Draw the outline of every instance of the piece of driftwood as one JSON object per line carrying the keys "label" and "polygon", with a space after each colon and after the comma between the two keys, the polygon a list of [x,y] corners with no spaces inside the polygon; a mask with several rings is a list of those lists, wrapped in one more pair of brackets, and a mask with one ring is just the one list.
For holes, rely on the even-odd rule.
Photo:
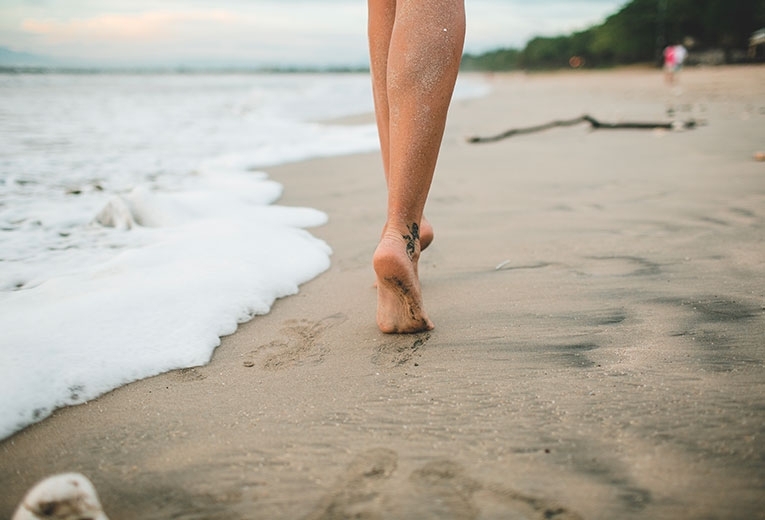
{"label": "piece of driftwood", "polygon": [[556,127],[564,127],[573,126],[585,122],[589,123],[593,129],[665,129],[669,130],[688,129],[696,128],[697,124],[696,120],[665,122],[630,122],[612,123],[602,122],[588,115],[584,115],[573,119],[553,121],[545,124],[523,128],[511,129],[493,136],[481,137],[470,137],[466,140],[470,143],[485,143],[494,142],[517,135],[529,134],[546,130]]}

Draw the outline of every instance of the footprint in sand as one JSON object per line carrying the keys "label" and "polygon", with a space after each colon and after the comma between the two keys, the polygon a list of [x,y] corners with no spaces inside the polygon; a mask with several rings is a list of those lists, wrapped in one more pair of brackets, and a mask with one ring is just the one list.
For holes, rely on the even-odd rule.
{"label": "footprint in sand", "polygon": [[191,368],[186,368],[177,370],[173,373],[173,377],[180,382],[192,382],[205,380],[208,377],[202,373],[199,369],[193,367]]}
{"label": "footprint in sand", "polygon": [[471,519],[482,518],[506,518],[536,520],[548,519],[557,520],[582,520],[579,515],[551,501],[541,498],[523,494],[498,484],[483,483],[469,476],[461,465],[449,460],[438,460],[429,463],[414,471],[409,478],[415,499],[414,508],[424,507],[422,511],[417,511],[415,517],[424,519],[433,518]]}
{"label": "footprint in sand", "polygon": [[387,367],[395,367],[404,365],[411,361],[418,355],[420,350],[431,337],[430,333],[419,333],[421,334],[391,336],[391,340],[387,340],[376,348],[372,356],[372,361],[375,365]]}
{"label": "footprint in sand", "polygon": [[497,484],[485,484],[469,476],[461,465],[446,459],[432,461],[415,470],[406,478],[402,475],[396,475],[398,456],[393,450],[377,448],[362,453],[356,457],[319,504],[315,513],[305,518],[309,520],[333,520],[357,518],[371,519],[400,518],[468,520],[482,518],[511,518],[521,520],[582,520],[579,515],[553,502],[540,498],[523,494]]}
{"label": "footprint in sand", "polygon": [[320,341],[323,334],[328,328],[341,324],[347,319],[345,315],[340,313],[323,318],[319,321],[303,320],[287,320],[282,332],[287,338],[272,341],[253,350],[244,362],[244,366],[251,367],[256,364],[256,358],[262,358],[262,368],[269,370],[277,370],[304,364],[318,364],[322,362],[327,349]]}
{"label": "footprint in sand", "polygon": [[390,478],[397,467],[398,456],[393,450],[381,448],[366,451],[357,456],[350,464],[344,474],[340,476],[338,480],[329,493],[320,503],[316,513],[308,516],[305,520],[333,520],[357,518],[380,518],[375,512],[385,509],[381,503],[382,497],[379,487],[380,483]]}

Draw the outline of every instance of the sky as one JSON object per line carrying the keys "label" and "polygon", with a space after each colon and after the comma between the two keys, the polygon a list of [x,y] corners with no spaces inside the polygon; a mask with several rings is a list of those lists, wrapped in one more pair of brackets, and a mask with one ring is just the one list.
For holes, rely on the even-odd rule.
{"label": "sky", "polygon": [[[123,66],[215,66],[365,66],[367,62],[366,5],[365,0],[0,0],[0,47],[88,64]],[[465,51],[475,53],[507,47],[522,48],[531,37],[565,34],[597,24],[626,4],[628,0],[466,0],[467,24]]]}

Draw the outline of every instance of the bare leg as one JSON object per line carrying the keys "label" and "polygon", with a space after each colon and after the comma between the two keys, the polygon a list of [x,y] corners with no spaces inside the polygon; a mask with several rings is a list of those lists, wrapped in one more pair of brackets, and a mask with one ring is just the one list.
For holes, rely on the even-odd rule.
{"label": "bare leg", "polygon": [[[390,137],[389,110],[387,92],[387,72],[391,38],[396,14],[396,0],[369,0],[369,39],[376,119],[381,147],[382,158],[386,182],[389,178],[390,150]],[[424,215],[419,225],[421,247],[422,251],[429,246],[434,237],[433,227]]]}
{"label": "bare leg", "polygon": [[370,52],[376,113],[388,189],[388,211],[382,237],[374,254],[373,263],[377,277],[378,295],[377,324],[383,332],[414,332],[432,329],[433,325],[424,310],[417,268],[423,240],[423,212],[437,160],[449,105],[457,75],[464,40],[465,22],[463,0],[368,0]]}
{"label": "bare leg", "polygon": [[[388,56],[392,31],[395,20],[396,2],[392,1],[383,1],[369,2],[369,40],[376,121],[381,148],[381,153],[386,183],[389,178],[390,153],[389,122],[389,111],[387,93],[387,74]],[[434,239],[434,230],[429,221],[423,216],[419,226],[421,249],[427,248]]]}

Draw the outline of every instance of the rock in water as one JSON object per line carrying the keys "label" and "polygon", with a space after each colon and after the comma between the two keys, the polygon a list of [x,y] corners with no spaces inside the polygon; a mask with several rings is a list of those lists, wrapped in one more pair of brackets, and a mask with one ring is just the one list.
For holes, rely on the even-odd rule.
{"label": "rock in water", "polygon": [[99,213],[95,218],[94,221],[102,226],[125,230],[131,229],[136,224],[131,211],[127,203],[120,197],[113,197]]}
{"label": "rock in water", "polygon": [[14,514],[11,520],[109,520],[103,510],[94,487],[86,477],[77,473],[67,473],[48,477],[37,484],[28,492]]}

